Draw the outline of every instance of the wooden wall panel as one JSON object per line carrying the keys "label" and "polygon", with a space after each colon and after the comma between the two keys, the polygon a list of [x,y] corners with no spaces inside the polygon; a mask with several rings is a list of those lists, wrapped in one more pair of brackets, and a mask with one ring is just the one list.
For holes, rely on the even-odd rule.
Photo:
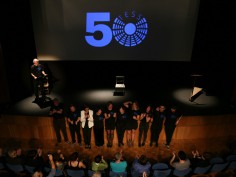
{"label": "wooden wall panel", "polygon": [[[236,115],[218,115],[216,116],[189,116],[183,117],[179,124],[176,128],[173,137],[174,140],[209,139],[213,138],[220,137],[236,136],[236,130],[235,132],[236,122]],[[22,116],[2,115],[0,126],[0,138],[9,138],[30,139],[35,138],[43,140],[56,140],[56,138],[52,123],[52,117],[44,117]],[[165,140],[165,134],[163,129],[160,135],[160,140]],[[69,139],[71,139],[68,124],[67,127],[67,131]],[[148,132],[147,143],[150,139],[150,129]],[[115,135],[114,139],[117,143],[117,134],[115,130]],[[138,141],[138,129],[136,132],[136,141]],[[92,130],[92,142],[94,142],[94,134]],[[123,141],[126,142],[126,134]],[[105,143],[106,141],[106,132],[105,134]],[[82,135],[82,128],[81,133]]]}

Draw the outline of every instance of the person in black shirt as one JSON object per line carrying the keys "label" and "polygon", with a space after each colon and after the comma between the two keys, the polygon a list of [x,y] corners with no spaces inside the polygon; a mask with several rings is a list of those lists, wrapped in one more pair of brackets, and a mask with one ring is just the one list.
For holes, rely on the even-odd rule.
{"label": "person in black shirt", "polygon": [[34,89],[34,93],[36,98],[35,97],[35,101],[38,101],[39,99],[39,91],[41,91],[42,99],[45,99],[44,83],[44,79],[47,74],[45,73],[43,65],[40,64],[38,59],[35,58],[33,61],[33,65],[31,67],[31,75],[33,78]]}
{"label": "person in black shirt", "polygon": [[73,145],[74,144],[76,144],[75,135],[76,133],[77,137],[77,141],[80,146],[82,146],[81,140],[81,136],[80,129],[81,124],[80,111],[77,111],[77,110],[74,104],[70,105],[69,110],[66,116],[67,122],[68,122],[71,135]]}
{"label": "person in black shirt", "polygon": [[96,111],[96,112],[94,116],[94,132],[95,144],[97,147],[105,145],[104,144],[104,117],[103,112],[101,108],[98,108]]}
{"label": "person in black shirt", "polygon": [[124,135],[126,128],[127,120],[129,116],[128,113],[129,112],[125,110],[128,109],[124,106],[121,106],[117,115],[116,127],[118,139],[118,146],[121,147],[119,146],[124,145],[123,141]]}
{"label": "person in black shirt", "polygon": [[165,126],[166,142],[166,144],[165,144],[168,150],[171,147],[169,146],[175,129],[179,122],[182,116],[180,112],[176,110],[178,109],[177,108],[176,106],[172,106],[166,116],[166,119],[164,124]]}
{"label": "person in black shirt", "polygon": [[165,106],[163,105],[161,105],[157,107],[156,108],[153,115],[154,115],[153,117],[153,121],[151,127],[151,135],[150,146],[152,146],[154,142],[155,144],[155,146],[158,147],[158,144],[159,136],[161,132],[163,125],[163,123],[166,117],[165,112]]}
{"label": "person in black shirt", "polygon": [[64,141],[67,143],[69,143],[67,134],[66,129],[66,124],[64,114],[64,107],[62,103],[61,104],[57,98],[55,98],[54,100],[53,98],[53,103],[51,107],[50,108],[49,115],[53,117],[53,124],[55,131],[57,139],[57,144],[55,145],[58,145],[58,143],[61,143],[61,136],[60,131],[62,131],[64,137]]}

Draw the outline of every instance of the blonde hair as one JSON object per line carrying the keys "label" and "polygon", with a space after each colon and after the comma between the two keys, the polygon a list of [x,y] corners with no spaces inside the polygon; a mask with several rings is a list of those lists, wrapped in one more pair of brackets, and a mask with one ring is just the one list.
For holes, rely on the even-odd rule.
{"label": "blonde hair", "polygon": [[101,173],[100,172],[97,172],[93,173],[92,177],[101,177]]}

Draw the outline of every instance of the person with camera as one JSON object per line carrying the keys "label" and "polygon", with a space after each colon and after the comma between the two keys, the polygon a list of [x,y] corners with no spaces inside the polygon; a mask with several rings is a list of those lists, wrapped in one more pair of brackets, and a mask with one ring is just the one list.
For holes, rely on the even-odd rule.
{"label": "person with camera", "polygon": [[92,171],[97,172],[101,172],[105,173],[104,169],[105,171],[108,167],[108,163],[104,160],[103,156],[99,155],[97,155],[94,159],[94,161],[92,163]]}
{"label": "person with camera", "polygon": [[45,76],[47,76],[47,74],[45,73],[43,65],[38,62],[40,61],[36,58],[34,59],[33,60],[33,65],[31,67],[31,75],[33,78],[34,89],[34,93],[36,98],[35,99],[36,102],[39,101],[39,91],[41,91],[42,98],[43,100],[45,99],[44,82]]}
{"label": "person with camera", "polygon": [[[54,161],[53,156],[52,154],[48,154],[49,163],[51,167],[50,170],[50,171],[47,176],[48,177],[54,177],[56,174],[56,165]],[[44,176],[41,168],[37,168],[33,174],[32,177],[42,177]]]}

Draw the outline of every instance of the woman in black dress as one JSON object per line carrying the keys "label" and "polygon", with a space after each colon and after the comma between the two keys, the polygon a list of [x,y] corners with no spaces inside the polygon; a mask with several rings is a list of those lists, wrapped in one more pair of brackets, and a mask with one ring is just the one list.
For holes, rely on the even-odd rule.
{"label": "woman in black dress", "polygon": [[105,123],[105,127],[107,134],[107,138],[108,144],[107,142],[107,147],[112,147],[113,143],[114,135],[115,126],[117,114],[115,110],[114,109],[113,104],[110,100],[107,104],[106,110],[104,111]]}
{"label": "woman in black dress", "polygon": [[126,125],[127,141],[128,146],[133,146],[134,144],[135,138],[135,134],[138,127],[138,121],[140,118],[140,111],[139,106],[137,101],[132,102],[130,101],[126,102],[123,104],[126,106],[128,114],[129,114]]}

